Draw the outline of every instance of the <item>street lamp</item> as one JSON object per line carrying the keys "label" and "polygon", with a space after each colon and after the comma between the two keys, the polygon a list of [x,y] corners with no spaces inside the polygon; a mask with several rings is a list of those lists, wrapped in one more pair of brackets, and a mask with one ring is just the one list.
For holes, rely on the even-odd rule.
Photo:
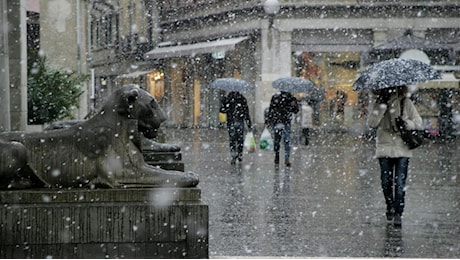
{"label": "street lamp", "polygon": [[280,2],[279,4],[278,0],[266,0],[263,6],[265,13],[268,14],[269,18],[269,28],[272,28],[273,26],[273,20],[275,15],[280,9]]}
{"label": "street lamp", "polygon": [[272,35],[273,23],[274,17],[276,14],[280,9],[280,2],[279,4],[278,0],[266,0],[263,5],[264,10],[266,14],[267,14],[269,19],[268,34],[268,49],[271,49],[272,45]]}

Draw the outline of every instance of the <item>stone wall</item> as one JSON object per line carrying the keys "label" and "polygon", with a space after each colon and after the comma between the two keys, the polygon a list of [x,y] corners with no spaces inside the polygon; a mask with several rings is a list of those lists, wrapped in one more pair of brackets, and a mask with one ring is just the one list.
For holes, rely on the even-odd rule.
{"label": "stone wall", "polygon": [[164,188],[140,189],[108,189],[92,190],[82,189],[60,190],[48,190],[0,191],[0,195],[3,205],[0,210],[0,258],[171,258],[208,258],[208,206],[201,203],[201,191],[195,188],[187,189]]}

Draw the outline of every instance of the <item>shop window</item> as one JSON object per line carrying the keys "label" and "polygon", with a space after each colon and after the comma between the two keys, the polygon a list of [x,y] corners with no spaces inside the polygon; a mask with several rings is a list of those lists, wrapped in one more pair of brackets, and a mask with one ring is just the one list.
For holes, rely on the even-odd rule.
{"label": "shop window", "polygon": [[148,83],[147,83],[150,94],[155,97],[158,101],[162,99],[164,95],[164,73],[160,71],[152,71],[154,72],[147,74]]}

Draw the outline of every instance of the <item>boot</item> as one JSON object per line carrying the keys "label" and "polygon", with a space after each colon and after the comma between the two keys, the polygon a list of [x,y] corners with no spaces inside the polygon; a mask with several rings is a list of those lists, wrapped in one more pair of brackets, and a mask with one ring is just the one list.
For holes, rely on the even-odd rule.
{"label": "boot", "polygon": [[402,217],[401,213],[395,213],[393,221],[393,225],[396,227],[401,227],[402,225]]}
{"label": "boot", "polygon": [[276,152],[275,154],[275,158],[274,162],[275,164],[279,164],[279,152]]}
{"label": "boot", "polygon": [[285,165],[286,167],[290,167],[291,165],[290,161],[289,160],[285,160]]}
{"label": "boot", "polygon": [[235,165],[237,157],[236,159],[236,157],[232,157],[231,164],[231,165]]}
{"label": "boot", "polygon": [[393,221],[393,219],[395,214],[394,209],[390,207],[391,208],[387,208],[386,215],[387,221],[391,221],[389,222]]}

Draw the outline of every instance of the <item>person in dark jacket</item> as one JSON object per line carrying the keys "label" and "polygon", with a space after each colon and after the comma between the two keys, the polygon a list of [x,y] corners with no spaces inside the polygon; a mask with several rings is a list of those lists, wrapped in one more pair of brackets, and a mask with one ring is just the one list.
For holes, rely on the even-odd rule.
{"label": "person in dark jacket", "polygon": [[299,106],[297,102],[297,99],[288,92],[282,91],[276,93],[272,96],[266,120],[265,125],[270,127],[273,130],[274,138],[275,164],[279,164],[279,157],[280,143],[282,136],[284,140],[285,150],[285,165],[289,167],[291,164],[289,160],[290,158],[290,145],[291,137],[290,139],[291,126],[292,114],[299,112]]}
{"label": "person in dark jacket", "polygon": [[231,160],[231,164],[235,164],[237,159],[241,162],[242,160],[242,156],[244,140],[244,123],[246,122],[250,132],[252,129],[252,125],[250,117],[249,112],[247,101],[245,97],[241,93],[233,91],[221,100],[220,112],[226,113],[227,117],[227,126],[229,135]]}

